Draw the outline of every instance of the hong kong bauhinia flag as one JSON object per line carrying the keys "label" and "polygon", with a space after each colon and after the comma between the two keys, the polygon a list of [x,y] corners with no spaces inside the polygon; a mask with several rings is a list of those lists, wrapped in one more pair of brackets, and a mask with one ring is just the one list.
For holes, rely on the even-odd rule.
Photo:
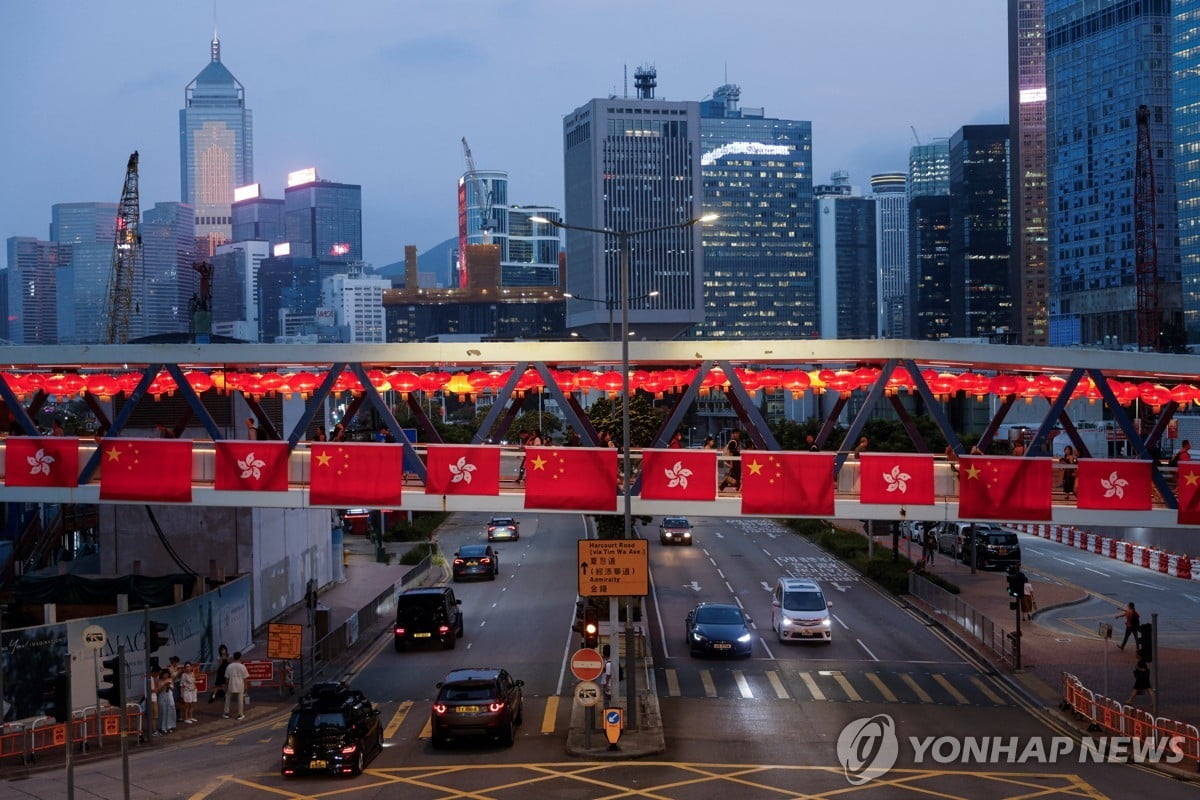
{"label": "hong kong bauhinia flag", "polygon": [[935,502],[934,479],[934,458],[930,455],[919,454],[863,453],[859,457],[860,483],[860,502],[872,504],[916,505],[931,505]]}
{"label": "hong kong bauhinia flag", "polygon": [[543,447],[528,447],[525,452],[525,490],[524,507],[529,508],[613,512],[617,509],[618,453],[615,448]]}
{"label": "hong kong bauhinia flag", "polygon": [[149,502],[190,502],[192,495],[192,444],[190,440],[120,438],[101,441],[100,496],[102,500]]}
{"label": "hong kong bauhinia flag", "polygon": [[1152,508],[1151,478],[1151,463],[1144,460],[1110,460],[1086,458],[1078,461],[1076,470],[1075,491],[1077,498],[1077,507],[1084,509],[1123,510],[1148,510]]}
{"label": "hong kong bauhinia flag", "polygon": [[964,455],[960,457],[960,480],[959,517],[965,519],[1019,520],[1042,521],[1051,519],[1052,459],[1006,456],[993,457]]}
{"label": "hong kong bauhinia flag", "polygon": [[834,514],[834,475],[835,453],[762,451],[749,451],[742,454],[742,513],[814,516],[828,516]]}
{"label": "hong kong bauhinia flag", "polygon": [[501,448],[497,446],[431,445],[427,449],[425,493],[435,495],[475,495],[494,496],[499,494],[499,481]]}
{"label": "hong kong bauhinia flag", "polygon": [[1177,523],[1187,525],[1200,525],[1200,463],[1180,462],[1178,466],[1176,491],[1178,503]]}
{"label": "hong kong bauhinia flag", "polygon": [[215,489],[234,491],[288,491],[288,477],[289,447],[287,442],[271,441],[221,440],[215,443]]}
{"label": "hong kong bauhinia flag", "polygon": [[42,437],[10,436],[5,441],[5,485],[24,487],[73,487],[77,485],[79,473],[78,439],[73,437]]}
{"label": "hong kong bauhinia flag", "polygon": [[646,500],[674,500],[713,501],[716,495],[717,463],[717,450],[647,449],[642,451],[641,497]]}
{"label": "hong kong bauhinia flag", "polygon": [[403,478],[403,445],[386,443],[311,443],[309,504],[348,507],[397,507],[401,505]]}

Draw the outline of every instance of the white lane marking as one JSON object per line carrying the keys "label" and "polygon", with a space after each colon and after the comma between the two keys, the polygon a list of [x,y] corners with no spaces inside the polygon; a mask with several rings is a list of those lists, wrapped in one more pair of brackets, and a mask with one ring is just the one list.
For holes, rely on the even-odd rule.
{"label": "white lane marking", "polygon": [[676,669],[665,669],[665,677],[668,689],[668,696],[673,697],[679,697],[681,693]]}
{"label": "white lane marking", "polygon": [[482,627],[486,625],[486,620],[484,620],[480,622],[479,627]]}
{"label": "white lane marking", "polygon": [[718,575],[723,579],[726,577],[723,572],[719,567],[717,570]]}
{"label": "white lane marking", "polygon": [[778,675],[774,670],[770,670],[766,674],[778,699],[785,700],[790,698]]}
{"label": "white lane marking", "polygon": [[830,583],[840,592],[845,592],[849,588],[840,585],[834,582]]}
{"label": "white lane marking", "polygon": [[[734,600],[737,605],[744,610],[744,607],[740,599],[740,598],[735,595]],[[750,624],[753,626],[753,623]]]}
{"label": "white lane marking", "polygon": [[[671,657],[668,647],[668,639],[665,629],[665,624],[657,596],[656,587],[653,577],[653,571],[649,571],[649,578],[651,598],[655,608],[655,613],[659,621],[661,645],[666,659]],[[571,643],[570,638],[568,635],[568,647]],[[559,691],[561,694],[561,685]]]}
{"label": "white lane marking", "polygon": [[715,568],[717,568],[717,565],[715,559],[714,559],[710,556],[709,558],[710,562],[714,567]]}
{"label": "white lane marking", "polygon": [[700,671],[700,677],[707,697],[714,698],[717,696],[716,688],[709,670],[705,669]]}
{"label": "white lane marking", "polygon": [[1073,560],[1060,558],[1055,555],[1053,558],[1063,563],[1069,564],[1073,565],[1077,563],[1077,562]]}
{"label": "white lane marking", "polygon": [[684,588],[690,588],[697,592],[701,591],[701,588],[697,581],[692,581],[690,585],[686,584],[685,583]]}
{"label": "white lane marking", "polygon": [[887,702],[895,703],[899,702],[898,698],[882,680],[876,673],[868,672],[866,676],[881,694]]}
{"label": "white lane marking", "polygon": [[766,640],[760,637],[759,641],[763,646],[764,650],[766,650],[769,659],[774,660],[775,656],[767,644]]}
{"label": "white lane marking", "polygon": [[1086,570],[1091,571],[1102,576],[1106,577],[1110,577],[1109,573],[1108,573],[1088,567],[1085,567]]}
{"label": "white lane marking", "polygon": [[812,676],[807,672],[802,671],[798,674],[815,701],[823,701],[826,699],[824,694],[818,686]]}
{"label": "white lane marking", "polygon": [[1123,582],[1147,588],[1161,591],[1166,590],[1162,587],[1156,586],[1136,581],[1129,580],[1123,579],[1122,583]]}
{"label": "white lane marking", "polygon": [[725,581],[725,586],[726,584],[727,589],[731,595],[735,594],[735,593],[731,585],[730,585],[728,581]]}
{"label": "white lane marking", "polygon": [[734,670],[732,674],[736,684],[742,697],[751,700],[754,696],[749,684],[741,670]]}
{"label": "white lane marking", "polygon": [[1190,594],[1186,594],[1182,595],[1195,602],[1200,603],[1200,597],[1195,596]]}
{"label": "white lane marking", "polygon": [[878,657],[863,643],[861,639],[857,639],[855,640],[864,651],[870,656],[872,660],[879,661]]}
{"label": "white lane marking", "polygon": [[764,548],[761,550],[766,554],[768,558],[772,558],[772,555],[769,551]]}
{"label": "white lane marking", "polygon": [[849,630],[848,625],[837,616],[831,613],[831,617],[839,623],[844,629]]}
{"label": "white lane marking", "polygon": [[769,592],[772,591],[772,588],[767,581],[761,581],[760,584],[764,590]]}
{"label": "white lane marking", "polygon": [[714,532],[715,537],[719,539],[723,539],[724,537],[722,533],[718,531]]}

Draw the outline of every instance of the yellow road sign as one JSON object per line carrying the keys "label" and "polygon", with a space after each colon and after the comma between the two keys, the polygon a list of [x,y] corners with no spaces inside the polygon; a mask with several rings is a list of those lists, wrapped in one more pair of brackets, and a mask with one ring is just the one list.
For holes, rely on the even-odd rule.
{"label": "yellow road sign", "polygon": [[578,576],[579,594],[584,597],[601,596],[644,596],[648,594],[648,541],[643,539],[618,540],[612,539],[578,540]]}

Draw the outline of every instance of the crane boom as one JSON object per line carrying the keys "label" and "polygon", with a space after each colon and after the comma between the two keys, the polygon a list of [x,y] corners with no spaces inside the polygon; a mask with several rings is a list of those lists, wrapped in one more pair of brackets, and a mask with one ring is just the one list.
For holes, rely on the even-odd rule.
{"label": "crane boom", "polygon": [[486,186],[477,169],[467,141],[463,136],[462,141],[465,157],[468,167],[468,179],[474,187],[477,202],[479,206],[481,215],[480,226],[484,236],[484,243],[489,243],[490,239],[489,235],[493,228],[492,212],[493,200],[491,192]]}
{"label": "crane boom", "polygon": [[108,292],[108,317],[106,329],[106,343],[123,344],[129,341],[137,266],[141,250],[140,221],[140,207],[138,183],[138,152],[134,151],[129,158],[117,216]]}

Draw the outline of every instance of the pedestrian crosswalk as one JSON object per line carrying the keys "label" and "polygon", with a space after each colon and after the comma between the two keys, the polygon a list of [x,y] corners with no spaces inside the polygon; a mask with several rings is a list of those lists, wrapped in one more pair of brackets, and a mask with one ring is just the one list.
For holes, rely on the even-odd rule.
{"label": "pedestrian crosswalk", "polygon": [[689,697],[792,700],[824,702],[866,702],[907,703],[983,707],[1010,706],[1012,702],[1005,699],[999,689],[980,676],[963,673],[928,671],[868,671],[769,669],[763,670],[711,667],[691,668],[659,668],[656,672],[659,697]]}

